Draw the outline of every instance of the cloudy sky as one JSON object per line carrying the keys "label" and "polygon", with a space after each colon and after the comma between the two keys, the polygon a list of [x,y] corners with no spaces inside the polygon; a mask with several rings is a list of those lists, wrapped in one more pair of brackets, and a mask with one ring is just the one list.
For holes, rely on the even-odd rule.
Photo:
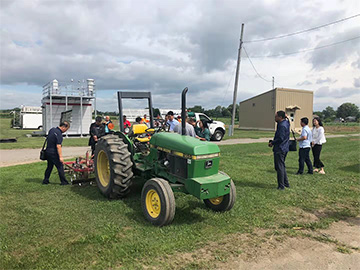
{"label": "cloudy sky", "polygon": [[[291,33],[343,19],[360,13],[360,0],[290,1],[255,0],[249,1],[164,1],[118,1],[0,0],[1,57],[0,70],[1,88],[0,109],[6,109],[21,105],[40,106],[43,85],[54,78],[67,84],[72,80],[95,78],[98,97],[98,110],[116,110],[115,90],[150,90],[153,94],[154,106],[162,108],[180,108],[180,92],[185,86],[189,87],[188,104],[212,108],[218,105],[226,106],[232,103],[232,97],[241,23],[245,23],[244,40],[249,41]],[[314,91],[314,110],[321,110],[330,105],[335,108],[344,102],[360,103],[360,16],[352,19],[298,35],[262,42],[247,42],[244,46],[261,78],[257,75],[243,51],[242,57],[238,97],[239,101],[271,89],[271,77],[275,76],[275,86]],[[344,41],[352,40],[325,48],[285,56],[265,57],[300,51]]]}

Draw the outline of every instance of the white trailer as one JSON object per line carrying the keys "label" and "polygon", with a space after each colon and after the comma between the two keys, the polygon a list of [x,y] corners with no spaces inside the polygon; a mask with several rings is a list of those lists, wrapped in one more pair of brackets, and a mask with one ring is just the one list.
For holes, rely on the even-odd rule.
{"label": "white trailer", "polygon": [[23,129],[41,129],[43,125],[42,122],[42,108],[40,107],[26,106],[22,106],[20,112],[20,127]]}

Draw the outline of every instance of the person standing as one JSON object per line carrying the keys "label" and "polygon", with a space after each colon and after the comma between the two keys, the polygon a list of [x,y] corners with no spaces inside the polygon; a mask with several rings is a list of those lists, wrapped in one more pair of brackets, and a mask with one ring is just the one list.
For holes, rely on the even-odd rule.
{"label": "person standing", "polygon": [[56,166],[61,183],[61,185],[67,185],[69,184],[65,177],[64,167],[63,166],[64,160],[62,154],[62,142],[63,140],[62,133],[66,132],[70,127],[70,122],[64,121],[57,127],[51,128],[48,133],[47,140],[47,146],[45,152],[46,152],[47,166],[44,177],[43,182],[44,185],[49,184],[49,179],[54,165]]}
{"label": "person standing", "polygon": [[277,172],[278,190],[284,190],[286,186],[288,189],[290,186],[288,180],[286,169],[285,162],[286,157],[289,150],[289,144],[290,126],[289,121],[286,120],[285,111],[278,111],[275,115],[275,120],[277,123],[277,127],[275,135],[273,140],[269,141],[269,147],[273,147],[274,162],[275,168]]}
{"label": "person standing", "polygon": [[126,115],[123,115],[123,122],[124,130],[126,130],[126,128],[130,128],[131,126],[131,124],[129,120],[127,120]]}
{"label": "person standing", "polygon": [[168,119],[166,123],[170,126],[169,131],[174,131],[174,127],[177,125],[179,125],[179,123],[175,118],[174,120],[174,115],[173,111],[170,111],[167,113]]}
{"label": "person standing", "polygon": [[324,167],[324,165],[320,159],[320,155],[322,148],[322,146],[326,141],[324,130],[322,122],[319,117],[315,117],[313,120],[312,139],[312,151],[314,159],[313,167],[314,166],[315,167],[314,172],[318,172],[321,174],[325,174]]}
{"label": "person standing", "polygon": [[150,126],[150,122],[147,118],[147,116],[145,113],[142,119],[144,125],[145,123],[149,128]]}
{"label": "person standing", "polygon": [[101,136],[104,131],[103,127],[105,126],[102,123],[102,119],[99,115],[95,118],[95,122],[90,125],[90,129],[89,130],[90,136],[88,145],[91,146],[92,151],[92,155],[94,155],[95,150],[95,146],[98,140]]}
{"label": "person standing", "polygon": [[[185,135],[197,138],[193,125],[188,122],[189,118],[187,117],[186,116],[185,123]],[[175,126],[173,131],[178,134],[182,135],[182,126],[183,125],[179,124]]]}
{"label": "person standing", "polygon": [[107,134],[113,131],[113,125],[109,125],[111,126],[108,125],[113,122],[110,120],[110,116],[105,116],[105,133]]}
{"label": "person standing", "polygon": [[300,123],[302,127],[302,131],[300,136],[301,137],[296,140],[299,142],[299,168],[297,173],[295,174],[300,175],[302,175],[304,170],[304,162],[306,163],[308,170],[308,174],[313,174],[313,168],[309,155],[311,147],[312,137],[312,133],[308,125],[308,121],[309,121],[307,117],[303,117],[305,118],[301,118]]}

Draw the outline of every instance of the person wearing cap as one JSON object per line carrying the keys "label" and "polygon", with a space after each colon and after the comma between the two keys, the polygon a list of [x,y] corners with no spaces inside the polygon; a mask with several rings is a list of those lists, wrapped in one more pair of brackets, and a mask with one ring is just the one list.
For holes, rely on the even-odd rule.
{"label": "person wearing cap", "polygon": [[181,117],[179,114],[177,117],[177,120],[180,124],[182,122]]}
{"label": "person wearing cap", "polygon": [[167,114],[168,117],[167,124],[170,126],[169,131],[174,131],[175,126],[179,125],[179,123],[175,118],[174,120],[174,115],[173,111],[169,111]]}

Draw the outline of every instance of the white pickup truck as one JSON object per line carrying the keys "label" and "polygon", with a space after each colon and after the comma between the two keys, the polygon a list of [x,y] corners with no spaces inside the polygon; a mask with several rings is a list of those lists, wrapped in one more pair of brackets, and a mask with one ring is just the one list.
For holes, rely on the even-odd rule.
{"label": "white pickup truck", "polygon": [[196,121],[200,120],[205,121],[208,123],[209,130],[211,135],[211,140],[217,141],[221,141],[226,132],[225,125],[223,122],[219,121],[215,121],[203,113],[198,113],[190,112],[188,113],[189,117],[192,117],[196,119]]}

